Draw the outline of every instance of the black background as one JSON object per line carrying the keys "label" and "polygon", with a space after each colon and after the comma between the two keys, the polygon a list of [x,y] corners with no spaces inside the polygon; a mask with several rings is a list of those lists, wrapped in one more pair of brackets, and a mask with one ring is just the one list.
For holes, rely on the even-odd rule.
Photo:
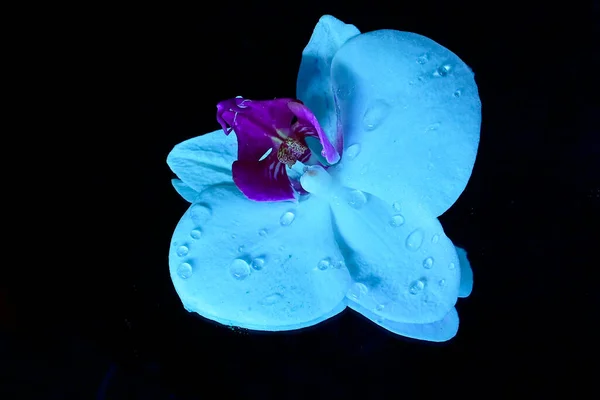
{"label": "black background", "polygon": [[[598,2],[572,1],[568,4],[440,1],[333,3],[327,1],[286,3],[222,2],[199,5],[194,10],[136,9],[63,10],[77,17],[47,18],[28,51],[33,57],[30,79],[36,82],[39,102],[47,105],[47,120],[34,114],[44,125],[41,142],[47,147],[45,168],[52,176],[35,184],[38,211],[29,211],[37,227],[52,227],[43,234],[53,243],[34,265],[21,262],[17,280],[3,286],[1,305],[3,398],[93,398],[102,393],[113,399],[271,398],[353,398],[432,397],[435,393],[480,398],[496,393],[529,394],[553,393],[559,387],[575,397],[589,384],[598,365],[598,285],[594,275],[600,263],[589,254],[600,242],[592,221],[598,218],[600,201],[598,108],[593,95],[598,74]],[[217,129],[215,106],[218,101],[238,95],[256,99],[293,96],[301,54],[320,15],[331,14],[365,32],[385,28],[417,32],[452,50],[474,70],[483,107],[480,149],[471,180],[457,203],[440,218],[448,237],[468,252],[474,272],[474,293],[457,304],[461,323],[458,335],[449,343],[435,344],[394,337],[350,310],[312,328],[286,333],[269,334],[226,328],[185,312],[170,281],[167,258],[171,234],[188,204],[171,188],[172,174],[164,160],[175,143]]]}

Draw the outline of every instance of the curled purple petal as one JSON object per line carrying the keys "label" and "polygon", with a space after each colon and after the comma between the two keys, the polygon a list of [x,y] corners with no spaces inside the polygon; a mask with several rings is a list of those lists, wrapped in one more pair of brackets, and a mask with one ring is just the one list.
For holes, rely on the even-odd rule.
{"label": "curled purple petal", "polygon": [[329,164],[334,164],[338,162],[340,158],[340,155],[334,146],[329,141],[325,133],[320,126],[315,116],[304,104],[297,102],[288,102],[288,107],[291,111],[298,119],[296,126],[295,133],[305,136],[313,136],[318,138],[323,148],[321,153],[325,158]]}

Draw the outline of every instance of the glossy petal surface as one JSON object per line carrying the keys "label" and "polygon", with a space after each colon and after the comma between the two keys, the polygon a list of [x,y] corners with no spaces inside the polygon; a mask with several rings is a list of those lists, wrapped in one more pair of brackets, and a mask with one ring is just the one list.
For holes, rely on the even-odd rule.
{"label": "glossy petal surface", "polygon": [[[428,38],[412,33],[387,30],[382,30],[355,36],[339,49],[332,62],[331,76],[340,112],[338,121],[344,128],[345,155],[334,172],[345,186],[360,188],[389,202],[398,201],[407,190],[417,194],[416,203],[428,208],[434,216],[439,216],[453,204],[464,189],[470,177],[478,147],[481,118],[481,106],[473,73],[455,54]],[[348,156],[350,146],[354,147],[352,156]]]}
{"label": "glossy petal surface", "polygon": [[338,153],[342,154],[343,140],[343,133],[337,119],[334,94],[332,88],[330,72],[332,59],[341,46],[351,38],[361,33],[355,26],[343,22],[329,15],[325,15],[319,20],[309,41],[302,54],[302,58],[297,81],[297,96],[315,115],[326,134]]}
{"label": "glossy petal surface", "polygon": [[248,201],[234,185],[220,185],[203,191],[182,218],[175,231],[169,257],[171,277],[185,308],[217,322],[253,329],[274,331],[300,328],[313,325],[343,310],[345,306],[344,297],[349,287],[350,277],[333,237],[331,229],[330,212],[327,203],[312,198],[296,203],[285,202],[265,203]]}

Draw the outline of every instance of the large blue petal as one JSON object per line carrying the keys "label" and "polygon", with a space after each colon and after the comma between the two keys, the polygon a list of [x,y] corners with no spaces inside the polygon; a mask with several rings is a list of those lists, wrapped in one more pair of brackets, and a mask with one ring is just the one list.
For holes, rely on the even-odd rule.
{"label": "large blue petal", "polygon": [[237,142],[236,135],[226,135],[221,129],[185,141],[176,145],[167,157],[167,162],[172,171],[179,177],[185,186],[175,183],[177,191],[188,201],[191,193],[186,187],[199,192],[212,185],[233,182],[231,170],[233,162],[237,159]]}
{"label": "large blue petal", "polygon": [[349,298],[374,313],[387,319],[399,322],[424,324],[441,320],[457,302],[460,280],[460,269],[455,247],[445,234],[438,220],[427,209],[416,206],[407,193],[401,199],[407,201],[400,205],[392,205],[377,197],[365,192],[344,188],[332,195],[330,202],[333,212],[336,237],[345,257],[347,266],[355,284],[348,294]]}
{"label": "large blue petal", "polygon": [[253,329],[270,331],[296,329],[316,324],[343,310],[345,306],[344,297],[350,285],[350,277],[332,233],[329,205],[315,197],[296,202],[254,202],[249,200],[233,185],[217,185],[202,191],[182,218],[175,230],[169,256],[171,276],[176,290],[186,309],[218,322]]}
{"label": "large blue petal", "polygon": [[481,106],[473,73],[466,64],[452,52],[428,38],[412,33],[389,30],[382,30],[359,35],[351,39],[338,50],[332,62],[331,76],[339,107],[339,120],[344,130],[344,154],[339,166],[332,171],[344,185],[361,189],[390,202],[398,201],[407,190],[417,194],[417,202],[426,206],[435,216],[439,216],[453,204],[465,188],[471,174],[477,152],[481,119]]}
{"label": "large blue petal", "polygon": [[343,44],[351,38],[361,33],[355,26],[343,22],[329,15],[325,15],[319,20],[309,41],[302,54],[302,58],[297,80],[297,98],[303,101],[308,108],[313,112],[330,141],[340,153],[343,142],[342,131],[338,126],[330,73],[332,60],[335,54]]}

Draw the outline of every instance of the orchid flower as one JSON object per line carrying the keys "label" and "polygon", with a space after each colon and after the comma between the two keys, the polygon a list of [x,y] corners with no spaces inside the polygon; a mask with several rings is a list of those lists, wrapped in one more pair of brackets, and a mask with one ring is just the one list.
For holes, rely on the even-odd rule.
{"label": "orchid flower", "polygon": [[474,278],[464,250],[455,247],[436,218],[455,203],[468,182],[476,157],[481,119],[481,106],[473,73],[456,55],[428,38],[412,33],[388,30],[365,33],[330,16],[321,17],[302,55],[295,99],[255,100],[238,97],[218,103],[217,119],[223,129],[179,143],[168,156],[167,162],[179,179],[172,180],[175,188],[191,205],[175,229],[169,255],[171,278],[186,310],[222,324],[264,331],[292,330],[315,325],[349,307],[380,326],[399,335],[429,341],[447,341],[458,331],[457,298],[469,296]]}

